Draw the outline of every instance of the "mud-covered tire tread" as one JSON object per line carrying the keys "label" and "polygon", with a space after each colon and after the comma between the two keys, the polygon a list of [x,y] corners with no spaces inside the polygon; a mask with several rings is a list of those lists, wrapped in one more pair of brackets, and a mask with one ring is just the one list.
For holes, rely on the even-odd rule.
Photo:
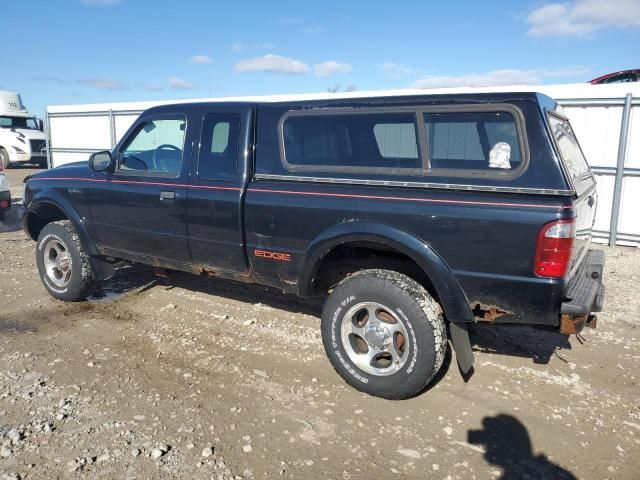
{"label": "mud-covered tire tread", "polygon": [[[43,280],[43,284],[49,293],[54,297],[61,300],[72,302],[84,300],[89,296],[94,287],[94,276],[89,257],[86,253],[82,245],[79,237],[72,223],[68,220],[52,222],[44,227],[39,234],[36,246],[36,257],[39,273],[42,279],[43,274],[42,267],[42,261],[40,247],[42,241],[48,234],[53,234],[59,237],[68,237],[62,239],[72,258],[72,277],[65,293],[61,293],[51,290]],[[77,264],[81,265],[79,269],[75,268]]]}
{"label": "mud-covered tire tread", "polygon": [[[434,341],[433,356],[430,360],[433,366],[429,374],[421,378],[412,378],[412,388],[392,393],[379,394],[363,387],[363,384],[344,374],[342,367],[336,360],[327,341],[323,341],[326,352],[335,370],[353,387],[363,392],[394,400],[410,398],[424,389],[431,382],[443,365],[447,347],[447,335],[441,307],[422,285],[405,275],[395,271],[380,269],[370,269],[357,272],[341,281],[331,293],[340,295],[344,285],[349,285],[356,279],[374,282],[384,282],[391,288],[396,288],[413,300],[424,314],[424,318],[428,323],[432,332]],[[326,320],[327,312],[323,310],[322,320],[323,340],[328,332],[324,329],[330,330],[330,322]]]}

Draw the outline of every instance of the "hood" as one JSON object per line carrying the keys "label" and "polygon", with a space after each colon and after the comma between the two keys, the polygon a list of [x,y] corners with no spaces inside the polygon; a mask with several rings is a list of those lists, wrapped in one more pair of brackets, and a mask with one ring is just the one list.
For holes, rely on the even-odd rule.
{"label": "hood", "polygon": [[90,169],[87,161],[81,161],[66,164],[52,169],[39,172],[30,176],[29,179],[60,177],[71,178],[76,177],[79,179],[85,179],[94,175]]}

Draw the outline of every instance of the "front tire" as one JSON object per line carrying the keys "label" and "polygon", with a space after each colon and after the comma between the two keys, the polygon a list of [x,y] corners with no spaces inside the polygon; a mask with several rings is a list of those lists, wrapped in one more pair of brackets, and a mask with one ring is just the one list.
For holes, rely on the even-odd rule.
{"label": "front tire", "polygon": [[48,224],[43,228],[38,237],[36,252],[36,261],[41,280],[50,295],[60,300],[72,302],[84,300],[91,293],[94,283],[94,277],[89,258],[82,245],[75,229],[70,221],[66,220]]}
{"label": "front tire", "polygon": [[447,347],[447,336],[441,308],[422,286],[405,275],[393,271],[376,269],[361,271],[343,280],[333,291],[327,300],[323,309],[321,324],[323,343],[327,354],[333,366],[346,382],[358,390],[379,397],[396,400],[410,398],[423,390],[441,368]]}

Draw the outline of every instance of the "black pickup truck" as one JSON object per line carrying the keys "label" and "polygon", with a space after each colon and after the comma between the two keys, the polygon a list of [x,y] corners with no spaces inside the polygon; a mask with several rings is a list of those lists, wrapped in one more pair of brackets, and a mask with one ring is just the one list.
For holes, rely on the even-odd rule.
{"label": "black pickup truck", "polygon": [[502,93],[273,100],[244,102],[184,103],[153,107],[141,115],[112,151],[97,152],[88,160],[32,175],[25,185],[23,227],[37,244],[36,257],[40,277],[51,295],[66,302],[86,299],[96,282],[113,274],[113,263],[125,261],[272,286],[303,297],[326,296],[321,323],[324,346],[334,368],[349,384],[364,392],[391,399],[407,398],[421,391],[441,368],[449,336],[461,370],[467,374],[474,364],[467,326],[473,322],[536,324],[571,334],[593,325],[605,297],[602,283],[603,251],[589,249],[597,199],[595,181],[566,117],[554,100],[537,93]]}

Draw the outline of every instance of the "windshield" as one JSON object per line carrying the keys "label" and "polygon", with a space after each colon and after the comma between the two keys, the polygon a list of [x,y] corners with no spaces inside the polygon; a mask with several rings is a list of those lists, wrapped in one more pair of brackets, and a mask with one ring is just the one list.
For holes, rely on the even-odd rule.
{"label": "windshield", "polygon": [[25,117],[0,116],[0,128],[12,128],[19,129],[38,130],[38,125],[35,118]]}
{"label": "windshield", "polygon": [[553,115],[549,115],[550,126],[560,151],[564,163],[570,175],[573,180],[577,179],[585,175],[589,170],[588,164],[583,154],[577,139],[568,121]]}

